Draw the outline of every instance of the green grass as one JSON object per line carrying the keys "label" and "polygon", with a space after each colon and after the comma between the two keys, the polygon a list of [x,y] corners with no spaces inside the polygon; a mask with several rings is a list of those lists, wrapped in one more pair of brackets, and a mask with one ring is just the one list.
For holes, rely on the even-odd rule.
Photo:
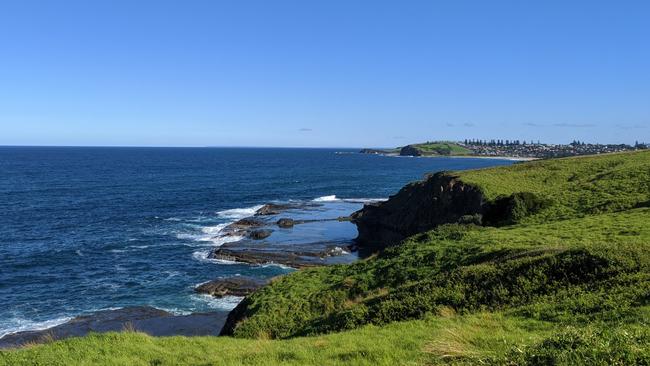
{"label": "green grass", "polygon": [[441,141],[437,142],[432,142],[410,145],[420,150],[425,155],[468,155],[472,153],[472,151],[457,144],[453,142]]}
{"label": "green grass", "polygon": [[393,365],[397,363],[419,365],[425,355],[421,350],[432,325],[421,321],[416,321],[382,328],[370,327],[340,334],[317,337],[308,337],[289,340],[245,340],[226,337],[152,337],[139,333],[111,333],[64,340],[49,344],[30,347],[16,351],[0,351],[0,365],[198,365],[323,365],[346,365],[352,363],[359,365]]}
{"label": "green grass", "polygon": [[482,312],[469,315],[457,315],[450,311],[438,316],[428,316],[421,320],[398,322],[380,327],[369,325],[354,330],[313,337],[302,337],[285,340],[241,339],[226,337],[151,337],[144,334],[130,332],[97,334],[9,351],[0,351],[0,365],[289,365],[470,365],[481,364],[504,365],[592,365],[641,364],[650,362],[650,353],[647,346],[650,336],[647,319],[650,309],[645,308],[645,324],[609,326],[605,324],[594,324],[582,327],[569,326],[499,313]]}
{"label": "green grass", "polygon": [[347,265],[304,270],[281,278],[246,299],[246,310],[234,333],[238,337],[260,337],[283,338],[352,329],[364,324],[385,324],[398,320],[416,319],[451,308],[458,312],[516,310],[533,318],[562,320],[583,318],[587,321],[599,316],[619,317],[636,304],[646,304],[650,290],[650,209],[642,208],[619,213],[612,213],[544,224],[529,224],[500,228],[447,225],[430,232],[416,236],[378,256]]}
{"label": "green grass", "polygon": [[454,173],[461,181],[479,187],[488,200],[494,200],[520,192],[528,192],[550,201],[551,205],[530,216],[527,220],[541,222],[623,210],[639,206],[650,206],[650,150],[634,152],[536,161],[503,167],[467,171]]}

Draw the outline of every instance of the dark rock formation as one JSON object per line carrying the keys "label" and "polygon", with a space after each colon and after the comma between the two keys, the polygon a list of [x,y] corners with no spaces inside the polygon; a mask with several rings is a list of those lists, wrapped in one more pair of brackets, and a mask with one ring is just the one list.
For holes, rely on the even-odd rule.
{"label": "dark rock formation", "polygon": [[442,172],[427,177],[425,180],[411,183],[402,188],[398,193],[385,202],[369,204],[352,215],[352,221],[357,225],[359,233],[357,243],[362,256],[375,252],[388,246],[396,244],[408,236],[431,229],[441,224],[458,222],[463,216],[482,214],[484,201],[483,195],[478,188],[465,184],[452,175]]}
{"label": "dark rock formation", "polygon": [[268,237],[272,234],[272,230],[266,229],[258,229],[250,232],[249,235],[250,238],[256,240],[260,240],[264,239]]}
{"label": "dark rock formation", "polygon": [[231,224],[226,227],[221,231],[220,236],[249,236],[251,232],[257,228],[263,227],[268,224],[266,222],[252,217],[248,217],[239,220]]}
{"label": "dark rock formation", "polygon": [[327,243],[315,243],[295,244],[268,246],[264,246],[243,242],[237,242],[233,243],[229,243],[217,248],[210,254],[209,258],[223,260],[239,262],[259,265],[272,263],[279,264],[294,268],[301,268],[319,266],[330,264],[328,260],[332,260],[336,257],[349,254],[350,250],[345,244]]}
{"label": "dark rock formation", "polygon": [[250,298],[244,298],[234,309],[230,311],[225,322],[223,327],[221,329],[220,336],[233,336],[236,327],[238,322],[244,319],[246,313],[248,309],[251,304]]}
{"label": "dark rock formation", "polygon": [[293,227],[296,223],[293,219],[289,218],[280,218],[276,223],[279,227],[284,228],[289,228]]}
{"label": "dark rock formation", "polygon": [[420,156],[422,155],[422,151],[411,145],[407,145],[407,146],[402,147],[399,154],[401,156]]}
{"label": "dark rock formation", "polygon": [[211,295],[215,297],[234,296],[241,296],[239,297],[247,296],[267,283],[267,281],[255,278],[243,276],[230,277],[232,278],[219,279],[207,282],[200,285],[195,288],[196,293],[203,293]]}
{"label": "dark rock formation", "polygon": [[478,187],[464,183],[455,176],[444,172],[428,176],[425,180],[411,183],[402,188],[396,195],[390,197],[388,201],[365,205],[363,209],[353,213],[352,220],[357,226],[359,234],[356,240],[360,255],[364,256],[398,243],[406,237],[432,229],[441,224],[453,223],[496,226],[507,225],[516,223],[526,216],[532,215],[553,204],[551,199],[539,197],[531,192],[516,192],[509,196],[499,197],[492,201],[487,201]]}
{"label": "dark rock formation", "polygon": [[41,343],[71,337],[80,337],[92,332],[102,332],[132,330],[146,333],[153,336],[170,336],[174,335],[193,336],[218,335],[227,318],[227,312],[201,313],[179,316],[173,315],[165,311],[150,307],[144,306],[142,307],[128,307],[116,310],[106,310],[87,315],[77,317],[63,324],[44,330],[19,332],[6,335],[0,339],[0,348],[15,347],[30,343]]}
{"label": "dark rock formation", "polygon": [[239,220],[235,222],[230,225],[229,226],[237,228],[244,229],[259,227],[266,225],[264,221],[250,217],[246,218],[244,218]]}
{"label": "dark rock formation", "polygon": [[276,204],[271,203],[263,205],[260,209],[257,210],[255,214],[257,216],[272,215],[276,215],[286,210],[293,208],[293,206],[288,204]]}

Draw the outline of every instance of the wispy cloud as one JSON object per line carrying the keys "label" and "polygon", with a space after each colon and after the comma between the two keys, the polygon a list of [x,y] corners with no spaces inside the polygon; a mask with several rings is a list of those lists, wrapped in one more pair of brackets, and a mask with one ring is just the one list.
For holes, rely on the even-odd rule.
{"label": "wispy cloud", "polygon": [[297,131],[302,132],[311,132],[314,130],[310,128],[301,128]]}
{"label": "wispy cloud", "polygon": [[540,127],[540,125],[535,123],[527,122],[522,124],[525,126],[534,127]]}
{"label": "wispy cloud", "polygon": [[462,125],[465,127],[473,127],[475,126],[474,123],[468,122],[467,122]]}
{"label": "wispy cloud", "polygon": [[617,124],[616,126],[617,128],[629,130],[630,129],[644,129],[648,127],[647,125],[637,124],[631,124],[633,125],[625,124]]}
{"label": "wispy cloud", "polygon": [[454,124],[452,123],[446,123],[446,126],[449,127],[454,127]]}
{"label": "wispy cloud", "polygon": [[558,127],[579,128],[584,128],[595,127],[595,125],[593,124],[587,123],[583,124],[567,123],[557,123],[553,124],[554,127]]}

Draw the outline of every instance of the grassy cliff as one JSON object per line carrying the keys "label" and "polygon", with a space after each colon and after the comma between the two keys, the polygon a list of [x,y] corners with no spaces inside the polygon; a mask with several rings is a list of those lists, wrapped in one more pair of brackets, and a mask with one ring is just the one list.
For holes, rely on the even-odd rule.
{"label": "grassy cliff", "polygon": [[506,167],[451,173],[458,182],[480,189],[488,205],[507,208],[513,219],[486,226],[475,225],[481,220],[462,220],[411,236],[400,244],[352,264],[302,270],[277,279],[249,297],[234,312],[227,331],[235,337],[201,338],[154,338],[135,333],[97,335],[0,353],[0,364],[134,364],[151,365],[174,364],[414,364],[585,365],[650,364],[650,170],[650,152],[630,153],[532,162]]}
{"label": "grassy cliff", "polygon": [[420,151],[422,155],[442,155],[446,156],[455,155],[469,155],[473,153],[472,150],[470,150],[453,142],[441,141],[431,142],[409,145]]}

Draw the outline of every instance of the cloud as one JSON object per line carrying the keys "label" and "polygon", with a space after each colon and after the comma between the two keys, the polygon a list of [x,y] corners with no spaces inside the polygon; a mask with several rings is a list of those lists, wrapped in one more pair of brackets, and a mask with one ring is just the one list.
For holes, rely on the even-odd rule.
{"label": "cloud", "polygon": [[535,127],[539,127],[541,126],[535,123],[527,122],[528,123],[523,123],[524,126]]}
{"label": "cloud", "polygon": [[446,123],[446,126],[449,127],[454,127],[454,124],[452,123]]}
{"label": "cloud", "polygon": [[556,123],[552,125],[555,127],[561,127],[578,128],[582,128],[595,127],[595,125],[593,124],[588,123],[584,124],[564,123]]}
{"label": "cloud", "polygon": [[314,130],[310,128],[301,128],[297,131],[302,132],[311,132]]}
{"label": "cloud", "polygon": [[630,129],[644,129],[648,127],[648,126],[640,124],[635,124],[631,125],[625,124],[619,124],[615,126],[621,129],[623,129],[629,130]]}
{"label": "cloud", "polygon": [[476,126],[474,124],[470,122],[467,122],[462,125],[465,127],[472,127]]}

